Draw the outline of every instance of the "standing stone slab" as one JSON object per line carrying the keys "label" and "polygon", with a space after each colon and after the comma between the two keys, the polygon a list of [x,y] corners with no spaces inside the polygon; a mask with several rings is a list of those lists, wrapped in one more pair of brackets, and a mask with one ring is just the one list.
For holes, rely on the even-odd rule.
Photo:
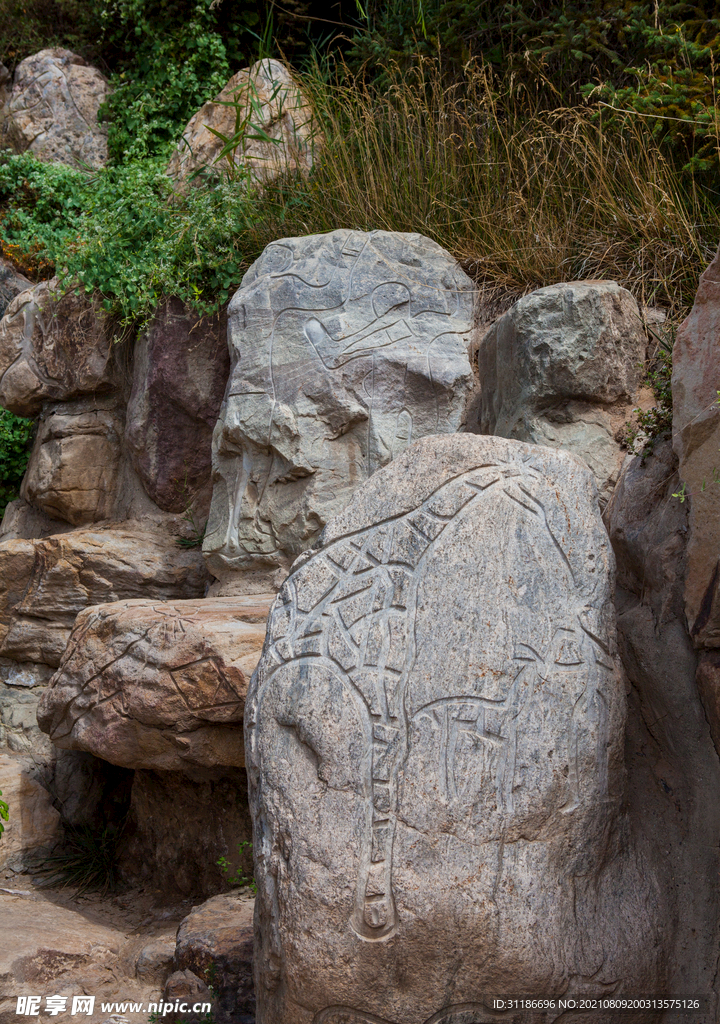
{"label": "standing stone slab", "polygon": [[472,320],[473,285],[451,256],[435,243],[417,234],[344,231],[280,240],[269,245],[247,274],[229,306],[229,342],[232,366],[224,403],[213,440],[213,496],[204,549],[210,570],[221,580],[232,571],[284,568],[315,539],[326,522],[345,507],[356,487],[420,436],[458,431],[473,380],[467,349]]}
{"label": "standing stone slab", "polygon": [[316,550],[298,561],[271,611],[264,652],[247,696],[245,722],[257,885],[256,976],[259,1024],[350,1024],[378,1020],[392,1024],[495,1020],[483,1009],[492,995],[508,990],[546,995],[656,990],[660,981],[655,892],[649,870],[632,846],[620,814],[625,694],[616,658],[612,597],[613,561],[590,472],[573,455],[501,439],[464,435],[423,439],[365,484],[346,511],[329,523]]}

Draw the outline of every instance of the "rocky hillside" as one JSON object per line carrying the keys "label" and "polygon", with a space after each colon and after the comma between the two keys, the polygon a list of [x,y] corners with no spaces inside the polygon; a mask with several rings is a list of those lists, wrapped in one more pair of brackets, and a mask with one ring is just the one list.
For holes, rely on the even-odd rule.
{"label": "rocky hillside", "polygon": [[[548,1024],[562,1015],[558,1000],[594,999],[593,1021],[618,1021],[617,999],[696,997],[695,1021],[718,1020],[720,701],[718,564],[720,255],[710,259],[715,220],[700,234],[688,214],[710,208],[653,136],[606,135],[581,111],[523,113],[542,145],[529,164],[510,96],[493,115],[493,77],[476,63],[444,93],[425,53],[393,84],[327,82],[267,56],[232,75],[173,134],[163,152],[118,162],[103,112],[117,84],[75,52],[54,46],[27,56],[0,80],[0,235],[2,242],[0,349],[0,790],[9,807],[0,842],[1,895],[23,944],[0,938],[0,1023],[16,1019],[20,1000],[40,996],[39,1020],[71,1020],[71,995],[139,1001],[126,1020],[206,1021],[224,1024]],[[82,885],[119,886],[122,921],[99,900],[83,917],[83,903],[37,888],[52,866],[64,877]],[[465,160],[482,132],[485,157],[512,134],[500,179]],[[680,1007],[649,1001],[632,1018],[653,1023],[685,1020]],[[678,196],[653,223],[646,215],[659,180]],[[492,1000],[503,995],[555,1002],[501,1013]],[[642,150],[648,185],[622,192]],[[562,231],[547,196],[569,190]],[[95,1008],[87,1019],[116,1024],[118,1017]],[[587,165],[593,138],[607,163]],[[165,919],[148,893],[173,901]]]}

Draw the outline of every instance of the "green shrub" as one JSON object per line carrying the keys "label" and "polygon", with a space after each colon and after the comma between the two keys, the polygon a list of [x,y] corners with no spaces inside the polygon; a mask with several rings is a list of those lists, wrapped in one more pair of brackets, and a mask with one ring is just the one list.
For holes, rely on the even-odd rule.
{"label": "green shrub", "polygon": [[[0,799],[0,836],[4,832],[4,828],[3,821],[6,822],[9,820],[9,808],[7,803]],[[0,789],[0,797],[2,796],[2,792]]]}
{"label": "green shrub", "polygon": [[4,409],[0,409],[0,517],[4,514],[6,505],[17,496],[29,457],[33,431],[33,421],[16,416]]}

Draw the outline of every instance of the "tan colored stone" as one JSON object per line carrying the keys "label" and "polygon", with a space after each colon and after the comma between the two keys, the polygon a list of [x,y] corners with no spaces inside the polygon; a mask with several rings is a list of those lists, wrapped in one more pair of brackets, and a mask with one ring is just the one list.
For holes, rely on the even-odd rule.
{"label": "tan colored stone", "polygon": [[685,591],[686,613],[694,643],[712,647],[720,647],[720,405],[717,400],[720,384],[720,250],[701,277],[693,308],[679,330],[673,349],[672,393],[673,397],[673,445],[679,460],[679,475],[689,499],[690,514]]}
{"label": "tan colored stone", "polygon": [[34,855],[55,845],[59,838],[60,816],[53,806],[51,796],[32,776],[30,770],[31,764],[26,758],[0,753],[0,788],[2,799],[9,807],[9,820],[4,823],[6,829],[0,836],[0,869],[9,866],[18,871],[28,857],[31,861]]}
{"label": "tan colored stone", "polygon": [[62,48],[50,48],[26,58],[19,64],[15,72],[11,97],[6,109],[8,122],[7,141],[20,152],[28,150],[39,160],[60,162],[75,166],[89,165],[96,169],[107,161],[107,129],[98,122],[98,109],[108,96],[108,83],[97,69],[88,65],[80,56]]}
{"label": "tan colored stone", "polygon": [[174,538],[148,524],[124,523],[119,526],[77,530],[36,540],[13,540],[0,542],[0,656],[58,666],[77,614],[87,607],[105,602],[138,598],[163,600],[199,597],[204,593],[208,578],[199,550],[178,547]]}
{"label": "tan colored stone", "polygon": [[221,598],[163,603],[140,601],[121,602],[88,609],[78,616],[59,669],[43,697],[38,712],[38,724],[60,748],[85,750],[119,766],[170,771],[197,765],[208,767],[244,765],[242,722],[248,682],[262,650],[271,598]]}
{"label": "tan colored stone", "polygon": [[[214,100],[205,104],[188,123],[179,145],[168,166],[167,173],[179,186],[186,187],[195,173],[205,170],[211,175],[226,173],[245,177],[248,182],[267,182],[287,171],[309,171],[313,161],[313,146],[317,145],[309,103],[287,68],[278,61],[266,59],[236,73]],[[209,130],[209,126],[229,138],[236,134],[236,107],[222,104],[239,103],[239,116],[244,132],[236,153],[217,162],[225,143]],[[261,131],[273,141],[257,138]]]}
{"label": "tan colored stone", "polygon": [[90,300],[82,293],[77,295],[72,291],[62,294],[58,291],[57,279],[39,284],[18,294],[10,303],[0,323],[0,405],[19,415],[34,416],[46,400],[65,401],[85,393],[107,390],[110,386],[112,343],[98,299]]}
{"label": "tan colored stone", "polygon": [[122,452],[121,445],[123,418],[112,399],[92,398],[52,406],[43,413],[21,489],[21,497],[50,516],[77,526],[101,521],[110,517],[115,503],[118,473]]}

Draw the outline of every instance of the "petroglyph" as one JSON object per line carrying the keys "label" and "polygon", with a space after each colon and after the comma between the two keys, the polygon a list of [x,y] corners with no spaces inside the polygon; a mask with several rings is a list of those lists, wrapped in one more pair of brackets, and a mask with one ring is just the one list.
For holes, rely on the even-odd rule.
{"label": "petroglyph", "polygon": [[[346,511],[328,525],[318,549],[298,559],[269,616],[265,647],[245,705],[246,755],[254,814],[261,975],[260,1024],[312,1024],[326,1007],[358,1007],[359,1020],[433,1020],[449,973],[458,986],[444,1004],[473,1003],[505,969],[519,972],[537,991],[564,970],[575,973],[583,942],[606,955],[601,911],[596,905],[590,936],[576,915],[588,885],[595,894],[620,798],[624,692],[615,661],[611,597],[612,561],[589,472],[574,457],[499,439],[464,436],[422,440],[363,487]],[[415,965],[407,985],[394,981],[398,960]],[[628,963],[645,955],[636,936],[626,936]],[[643,900],[650,882],[637,878],[634,899]]]}
{"label": "petroglyph", "polygon": [[419,235],[339,230],[326,235],[281,240],[270,245],[245,277],[229,308],[229,334],[233,366],[214,442],[214,485],[212,509],[204,548],[211,570],[222,579],[227,570],[288,565],[314,538],[328,519],[346,505],[355,487],[420,436],[457,431],[473,379],[466,348],[472,321],[472,284],[445,250]]}

